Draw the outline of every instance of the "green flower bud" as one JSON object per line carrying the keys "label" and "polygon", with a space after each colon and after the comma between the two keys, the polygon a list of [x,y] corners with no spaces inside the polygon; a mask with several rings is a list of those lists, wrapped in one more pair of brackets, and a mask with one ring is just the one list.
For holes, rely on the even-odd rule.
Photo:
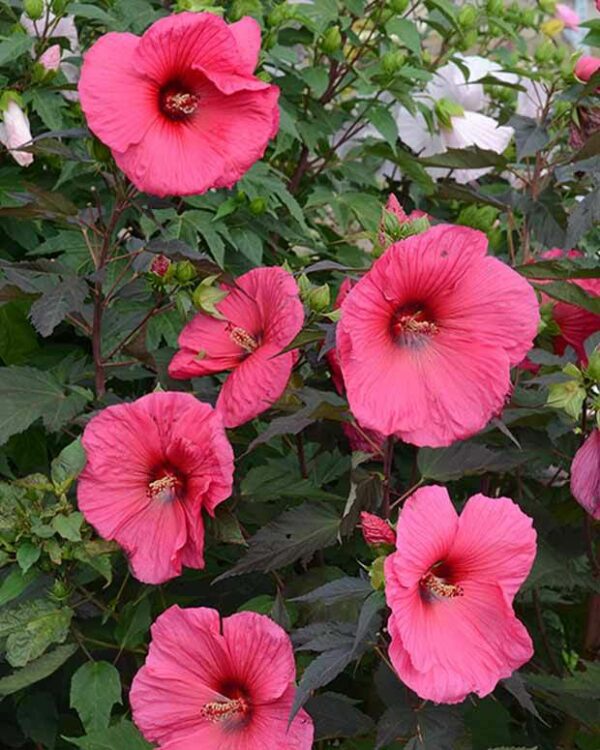
{"label": "green flower bud", "polygon": [[544,40],[536,49],[534,55],[536,62],[540,64],[544,64],[549,62],[553,59],[554,53],[554,46],[550,40]]}
{"label": "green flower bud", "polygon": [[464,29],[471,29],[476,25],[478,17],[478,10],[475,6],[469,5],[464,5],[459,11],[457,19],[459,25]]}
{"label": "green flower bud", "polygon": [[539,7],[546,13],[550,15],[554,15],[556,11],[556,0],[539,0]]}
{"label": "green flower bud", "polygon": [[503,15],[504,9],[504,4],[503,0],[487,0],[486,9],[489,15],[494,17],[498,17]]}
{"label": "green flower bud", "polygon": [[369,576],[372,587],[376,590],[383,590],[385,586],[384,567],[386,556],[384,555],[375,559],[375,560],[371,565],[369,569]]}
{"label": "green flower bud", "polygon": [[562,409],[575,420],[579,419],[586,397],[586,390],[583,384],[583,377],[581,371],[574,365],[570,363],[563,368],[563,374],[571,376],[572,379],[559,383],[554,383],[550,384],[547,405],[557,409]]}
{"label": "green flower bud", "polygon": [[228,292],[221,289],[213,285],[218,276],[210,276],[203,280],[196,288],[193,293],[192,300],[194,305],[197,309],[207,313],[215,318],[224,319],[215,306],[217,304],[227,297]]}
{"label": "green flower bud", "polygon": [[70,0],[52,0],[51,10],[57,15],[62,15],[65,11],[69,4]]}
{"label": "green flower bud", "polygon": [[467,51],[472,47],[478,42],[478,33],[476,29],[472,29],[463,34],[460,46],[463,51]]}
{"label": "green flower bud", "polygon": [[180,11],[188,11],[201,12],[214,5],[213,0],[178,0],[176,8]]}
{"label": "green flower bud", "polygon": [[342,44],[342,37],[341,32],[338,26],[333,26],[326,30],[321,39],[320,46],[321,50],[327,54],[333,54],[341,48]]}
{"label": "green flower bud", "polygon": [[268,205],[266,199],[262,197],[257,197],[250,201],[249,205],[249,209],[252,214],[257,215],[263,214],[266,210]]}
{"label": "green flower bud", "polygon": [[522,10],[521,16],[523,25],[528,28],[532,28],[536,27],[537,23],[537,14],[536,10],[532,8]]}
{"label": "green flower bud", "polygon": [[24,0],[23,4],[23,8],[26,14],[30,19],[35,21],[41,19],[44,13],[44,4],[43,0]]}
{"label": "green flower bud", "polygon": [[231,20],[236,21],[248,15],[256,17],[260,17],[262,10],[262,6],[260,0],[234,0],[231,8],[230,15]]}
{"label": "green flower bud", "polygon": [[381,66],[384,73],[391,76],[400,70],[403,66],[406,60],[406,55],[399,50],[390,50],[384,54],[381,60]]}
{"label": "green flower bud", "polygon": [[319,313],[325,311],[330,305],[331,298],[329,286],[325,283],[324,285],[314,288],[309,292],[307,301],[310,308],[312,310]]}
{"label": "green flower bud", "polygon": [[266,20],[267,26],[272,27],[277,27],[283,24],[287,20],[293,17],[293,9],[289,7],[286,3],[284,3],[275,6],[269,15]]}
{"label": "green flower bud", "polygon": [[181,261],[175,264],[175,276],[176,280],[180,283],[186,283],[192,280],[196,277],[197,273],[195,267],[191,262],[186,260],[187,261]]}
{"label": "green flower bud", "polygon": [[302,274],[298,277],[297,282],[301,298],[304,301],[306,301],[313,287],[309,279],[305,274]]}
{"label": "green flower bud", "polygon": [[68,598],[70,594],[70,590],[66,583],[57,579],[54,583],[50,591],[50,597],[56,601],[62,601]]}
{"label": "green flower bud", "polygon": [[393,11],[396,14],[402,14],[406,11],[410,4],[410,0],[389,0],[388,5],[389,9]]}
{"label": "green flower bud", "polygon": [[454,116],[464,116],[464,110],[462,106],[455,102],[446,98],[442,98],[436,102],[434,110],[441,128],[448,129],[452,129],[452,123],[451,118]]}

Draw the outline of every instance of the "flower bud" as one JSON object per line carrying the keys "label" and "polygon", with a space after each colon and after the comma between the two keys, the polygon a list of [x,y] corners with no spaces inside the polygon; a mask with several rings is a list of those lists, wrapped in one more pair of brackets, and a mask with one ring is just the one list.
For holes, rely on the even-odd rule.
{"label": "flower bud", "polygon": [[192,296],[192,302],[197,309],[207,313],[212,316],[221,319],[224,318],[215,306],[217,304],[227,297],[228,292],[221,289],[213,285],[218,276],[211,276],[204,279],[195,289]]}
{"label": "flower bud", "polygon": [[554,53],[554,47],[551,41],[545,39],[536,49],[534,55],[536,62],[540,64],[544,64],[549,62],[552,60]]}
{"label": "flower bud", "polygon": [[62,50],[60,45],[56,44],[49,47],[39,58],[38,62],[46,72],[54,72],[58,70],[61,62]]}
{"label": "flower bud", "polygon": [[399,50],[390,50],[384,54],[381,60],[381,66],[384,73],[391,76],[398,72],[403,66],[406,60],[405,54]]}
{"label": "flower bud", "polygon": [[327,54],[333,54],[341,48],[342,44],[342,37],[341,32],[338,26],[333,26],[326,30],[321,39],[320,46],[321,50]]}
{"label": "flower bud", "polygon": [[389,0],[388,5],[389,9],[393,11],[396,14],[403,14],[407,9],[410,3],[410,0]]}
{"label": "flower bud", "polygon": [[600,58],[588,55],[585,55],[577,60],[574,70],[574,74],[577,79],[583,82],[589,81],[592,76],[600,70]]}
{"label": "flower bud", "polygon": [[266,19],[267,26],[272,27],[277,27],[283,24],[287,20],[293,17],[293,9],[289,7],[286,3],[283,3],[275,6]]}
{"label": "flower bud", "polygon": [[196,277],[197,273],[195,267],[191,262],[186,260],[176,263],[175,268],[175,276],[177,281],[181,283],[186,283],[192,280]]}
{"label": "flower bud", "polygon": [[452,125],[452,116],[464,116],[464,110],[462,106],[452,100],[445,98],[440,98],[435,104],[434,110],[441,128],[447,129],[451,129]]}
{"label": "flower bud", "polygon": [[[553,38],[562,32],[565,28],[564,23],[560,20],[555,18],[544,22],[541,26],[541,30],[547,37]],[[537,49],[536,54],[537,56]]]}
{"label": "flower bud", "polygon": [[69,4],[70,0],[52,0],[52,5],[51,7],[53,12],[57,15],[62,15],[66,9]]}
{"label": "flower bud", "polygon": [[237,21],[246,16],[260,16],[262,9],[260,0],[234,0],[230,13],[231,20]]}
{"label": "flower bud", "polygon": [[478,11],[476,7],[472,5],[464,5],[459,11],[457,19],[459,26],[464,29],[471,29],[476,25],[478,16]]}
{"label": "flower bud", "polygon": [[361,525],[362,533],[366,543],[372,546],[383,545],[390,545],[395,546],[396,542],[396,536],[394,531],[388,522],[376,515],[363,511],[361,514]]}
{"label": "flower bud", "polygon": [[152,273],[161,278],[165,277],[171,265],[171,261],[166,257],[162,255],[157,255],[153,260],[150,269]]}
{"label": "flower bud", "polygon": [[41,19],[44,13],[44,0],[24,0],[23,4],[23,8],[26,14],[31,20],[35,21]]}
{"label": "flower bud", "polygon": [[306,301],[313,287],[309,279],[305,274],[302,274],[298,277],[297,282],[300,293],[301,299],[304,301]]}
{"label": "flower bud", "polygon": [[570,363],[563,368],[563,373],[573,378],[564,382],[550,384],[547,405],[557,409],[562,409],[575,420],[579,419],[586,397],[586,390],[583,384],[583,377],[581,372],[574,364]]}
{"label": "flower bud", "polygon": [[327,284],[313,288],[308,295],[307,302],[311,310],[318,313],[326,310],[330,305],[331,298],[330,294],[330,290]]}
{"label": "flower bud", "polygon": [[546,13],[550,14],[554,14],[556,10],[556,0],[539,0],[539,5],[542,10]]}
{"label": "flower bud", "polygon": [[581,20],[577,12],[565,4],[560,3],[556,5],[556,17],[563,23],[566,28],[573,29],[577,29],[581,22]]}
{"label": "flower bud", "polygon": [[486,7],[487,12],[490,16],[497,17],[502,15],[504,10],[504,5],[503,0],[487,0]]}
{"label": "flower bud", "polygon": [[600,385],[600,348],[596,348],[589,358],[588,365],[586,369],[586,373],[589,378],[597,384]]}
{"label": "flower bud", "polygon": [[257,215],[263,214],[267,208],[267,202],[265,198],[261,197],[258,197],[251,200],[249,204],[249,209],[252,214]]}
{"label": "flower bud", "polygon": [[383,590],[385,587],[385,562],[386,556],[382,555],[374,560],[369,569],[369,576],[371,584],[374,590]]}
{"label": "flower bud", "polygon": [[9,151],[14,160],[21,166],[26,167],[32,164],[34,159],[33,154],[19,150],[19,147],[31,142],[32,136],[28,117],[17,101],[20,97],[12,92],[4,92],[0,101],[0,109],[2,109],[3,123],[0,127],[0,140]]}

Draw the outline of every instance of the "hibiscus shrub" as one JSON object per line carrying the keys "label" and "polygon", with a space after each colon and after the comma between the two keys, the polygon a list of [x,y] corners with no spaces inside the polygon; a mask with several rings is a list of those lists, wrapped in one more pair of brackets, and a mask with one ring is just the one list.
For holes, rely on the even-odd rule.
{"label": "hibiscus shrub", "polygon": [[600,516],[600,60],[591,54],[600,44],[600,19],[583,20],[565,5],[479,0],[458,5],[442,0],[318,0],[301,2],[181,0],[5,0],[0,9],[0,452],[0,748],[110,750],[324,750],[597,749],[600,741],[600,565],[597,522]]}

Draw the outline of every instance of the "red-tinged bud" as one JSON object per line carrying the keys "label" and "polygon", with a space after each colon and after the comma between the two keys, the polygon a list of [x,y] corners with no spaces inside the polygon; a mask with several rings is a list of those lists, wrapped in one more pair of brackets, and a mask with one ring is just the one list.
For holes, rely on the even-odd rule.
{"label": "red-tinged bud", "polygon": [[373,514],[363,511],[361,514],[361,525],[363,536],[367,544],[374,546],[385,544],[395,546],[396,542],[396,534],[387,521]]}
{"label": "red-tinged bud", "polygon": [[162,255],[158,255],[152,262],[151,267],[151,272],[160,277],[164,277],[166,274],[172,262],[166,257]]}

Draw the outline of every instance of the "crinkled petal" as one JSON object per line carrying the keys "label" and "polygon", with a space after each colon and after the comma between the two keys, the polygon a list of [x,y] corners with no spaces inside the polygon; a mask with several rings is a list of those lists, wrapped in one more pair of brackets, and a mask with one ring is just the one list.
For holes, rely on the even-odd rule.
{"label": "crinkled petal", "polygon": [[179,379],[186,379],[221,372],[235,367],[241,360],[243,353],[241,349],[233,340],[228,329],[228,321],[215,318],[207,314],[200,312],[185,326],[180,334],[178,342],[181,349],[174,357],[169,366],[169,376]]}
{"label": "crinkled petal", "polygon": [[229,655],[230,663],[234,665],[236,678],[242,685],[246,685],[253,702],[257,704],[270,702],[282,697],[295,677],[296,672],[293,651],[290,638],[282,628],[266,616],[250,612],[241,612],[224,619],[222,628]]}
{"label": "crinkled petal", "polygon": [[254,418],[269,408],[281,397],[288,383],[296,357],[293,352],[281,353],[280,348],[266,344],[250,355],[230,374],[222,387],[217,402],[217,409],[222,416],[226,427],[231,428],[238,426]]}
{"label": "crinkled petal", "polygon": [[101,37],[85,54],[78,89],[83,110],[91,130],[112,149],[122,152],[132,145],[140,143],[149,129],[161,118],[158,103],[159,96],[157,86],[151,81],[136,73],[133,63],[140,39],[131,33],[108,33]]}
{"label": "crinkled petal", "polygon": [[456,577],[461,581],[469,579],[484,583],[496,582],[502,590],[509,605],[529,573],[536,554],[536,533],[532,526],[532,519],[523,513],[511,499],[505,497],[491,498],[479,494],[470,498],[460,516],[457,532],[450,552],[446,559]]}
{"label": "crinkled petal", "polygon": [[229,30],[234,36],[242,63],[239,71],[248,75],[252,75],[257,65],[261,46],[261,33],[260,26],[256,20],[250,16],[246,16],[229,26]]}

